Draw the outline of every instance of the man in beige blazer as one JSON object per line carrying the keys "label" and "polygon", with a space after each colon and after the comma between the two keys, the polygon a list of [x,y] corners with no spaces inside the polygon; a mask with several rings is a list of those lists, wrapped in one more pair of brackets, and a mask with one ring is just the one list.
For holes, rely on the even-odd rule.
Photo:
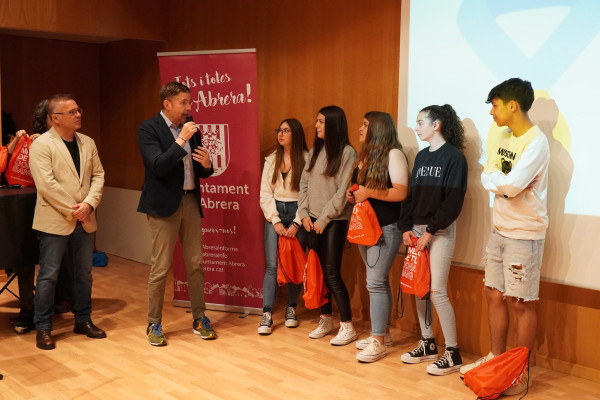
{"label": "man in beige blazer", "polygon": [[104,338],[107,334],[91,322],[92,259],[94,236],[96,225],[95,211],[100,201],[104,183],[104,173],[94,141],[89,137],[76,131],[81,128],[82,111],[70,95],[59,94],[49,98],[48,113],[54,126],[34,142],[30,150],[30,167],[37,189],[37,199],[33,227],[39,232],[40,246],[40,269],[37,279],[34,306],[35,310],[34,319],[37,332],[36,347],[47,350],[55,348],[54,340],[51,334],[55,288],[63,256],[68,252],[72,258],[74,270],[74,301],[73,312],[75,316],[74,332],[93,338]]}

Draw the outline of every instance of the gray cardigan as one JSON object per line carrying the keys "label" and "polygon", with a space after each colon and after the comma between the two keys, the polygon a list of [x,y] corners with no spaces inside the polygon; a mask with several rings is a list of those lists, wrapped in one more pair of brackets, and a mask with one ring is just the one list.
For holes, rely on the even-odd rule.
{"label": "gray cardigan", "polygon": [[357,155],[354,149],[349,145],[344,148],[340,169],[335,177],[328,177],[323,174],[326,167],[326,152],[323,147],[312,170],[307,172],[314,149],[311,149],[301,178],[298,202],[298,214],[302,220],[308,216],[316,218],[317,225],[323,229],[332,220],[349,220],[352,212],[352,207],[348,202],[345,195],[346,190],[351,186],[350,178]]}

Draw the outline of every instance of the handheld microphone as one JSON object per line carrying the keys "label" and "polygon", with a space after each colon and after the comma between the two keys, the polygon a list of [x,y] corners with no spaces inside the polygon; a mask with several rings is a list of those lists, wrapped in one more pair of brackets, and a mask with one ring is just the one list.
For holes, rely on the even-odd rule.
{"label": "handheld microphone", "polygon": [[[200,129],[197,128],[197,132],[194,134],[197,135],[199,139],[198,140],[199,146],[203,147],[202,142],[202,137]],[[186,118],[186,123],[189,122],[194,122],[193,117],[190,115],[189,114]]]}

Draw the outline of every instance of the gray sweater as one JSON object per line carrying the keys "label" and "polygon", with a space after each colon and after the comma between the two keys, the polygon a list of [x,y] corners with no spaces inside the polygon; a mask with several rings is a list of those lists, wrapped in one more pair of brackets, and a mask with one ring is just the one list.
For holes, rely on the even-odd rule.
{"label": "gray sweater", "polygon": [[323,230],[331,220],[350,220],[352,207],[347,201],[345,194],[351,183],[350,178],[357,155],[354,149],[349,145],[344,148],[340,169],[335,177],[328,177],[323,174],[326,167],[326,151],[323,147],[311,172],[307,171],[314,149],[311,149],[301,178],[298,200],[298,215],[302,219],[308,216],[316,218],[316,223]]}

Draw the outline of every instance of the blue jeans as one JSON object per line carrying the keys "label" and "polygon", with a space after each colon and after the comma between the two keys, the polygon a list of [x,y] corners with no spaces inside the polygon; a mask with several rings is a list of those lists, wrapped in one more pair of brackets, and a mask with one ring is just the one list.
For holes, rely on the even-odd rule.
{"label": "blue jeans", "polygon": [[73,311],[76,323],[81,323],[91,321],[91,314],[92,302],[91,298],[92,280],[93,234],[85,231],[79,221],[71,235],[62,236],[43,232],[38,232],[40,243],[40,267],[37,279],[34,302],[34,321],[37,329],[52,329],[52,320],[56,285],[63,258],[68,251],[73,263],[74,283],[73,288],[74,302]]}
{"label": "blue jeans", "polygon": [[[430,267],[431,281],[431,290],[429,299],[424,300],[416,297],[417,312],[423,338],[433,338],[434,334],[431,325],[426,323],[426,308],[432,304],[435,308],[437,313],[445,340],[446,347],[457,347],[457,340],[455,315],[447,293],[447,283],[454,249],[456,234],[456,222],[454,222],[446,228],[442,230],[438,230],[432,237],[429,244]],[[419,238],[425,231],[426,225],[414,225],[412,230]]]}
{"label": "blue jeans", "polygon": [[358,248],[362,258],[366,266],[366,279],[370,300],[370,314],[372,329],[371,336],[384,336],[386,332],[386,328],[391,325],[391,313],[393,306],[393,298],[389,280],[389,274],[400,245],[402,241],[402,236],[396,222],[382,227],[382,234],[378,242],[372,246],[359,245]]}
{"label": "blue jeans", "polygon": [[[266,268],[263,283],[263,312],[272,312],[274,302],[278,285],[277,282],[277,254],[278,240],[279,236],[276,232],[272,223],[266,221],[264,231],[264,237]],[[296,215],[298,206],[296,202],[286,202],[276,201],[277,210],[282,224],[287,228],[291,225]],[[295,307],[297,304],[298,297],[303,287],[303,284],[299,284],[287,283],[287,305]],[[298,230],[297,237],[302,247],[306,249],[306,233],[302,227]]]}

